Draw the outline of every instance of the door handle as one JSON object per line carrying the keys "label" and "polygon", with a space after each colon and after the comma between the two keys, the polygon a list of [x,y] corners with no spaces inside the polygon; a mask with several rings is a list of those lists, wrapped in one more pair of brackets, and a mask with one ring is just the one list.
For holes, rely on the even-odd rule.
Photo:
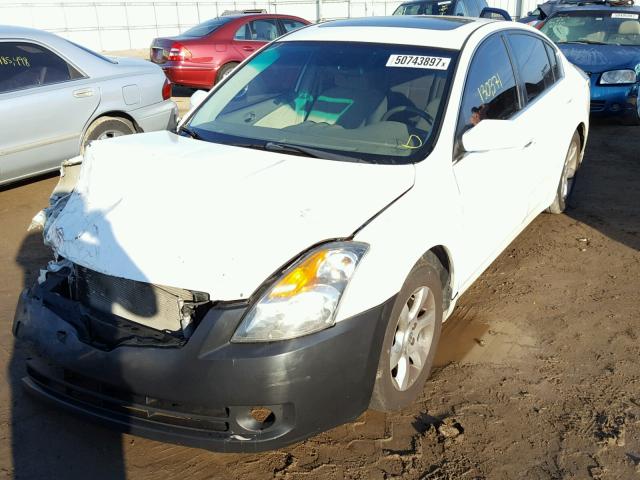
{"label": "door handle", "polygon": [[526,144],[525,144],[523,148],[525,148],[525,149],[530,147],[531,146],[535,143],[533,139],[531,140]]}
{"label": "door handle", "polygon": [[93,96],[94,92],[93,88],[85,88],[81,89],[75,90],[73,92],[73,96],[77,98],[82,98],[89,97]]}
{"label": "door handle", "polygon": [[254,51],[255,49],[254,47],[248,46],[243,46],[242,49],[246,51]]}

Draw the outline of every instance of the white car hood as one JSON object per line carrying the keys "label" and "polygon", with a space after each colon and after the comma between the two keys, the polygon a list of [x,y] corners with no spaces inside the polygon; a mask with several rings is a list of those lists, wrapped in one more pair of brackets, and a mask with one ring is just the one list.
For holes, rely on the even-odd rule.
{"label": "white car hood", "polygon": [[230,300],[246,298],[283,265],[314,244],[329,239],[347,237],[414,184],[414,165],[378,165],[324,160],[208,143],[165,132],[156,132],[95,142],[88,148],[76,188],[61,211],[46,224],[45,240],[60,255],[78,264],[105,274],[150,283],[206,292],[215,300]]}

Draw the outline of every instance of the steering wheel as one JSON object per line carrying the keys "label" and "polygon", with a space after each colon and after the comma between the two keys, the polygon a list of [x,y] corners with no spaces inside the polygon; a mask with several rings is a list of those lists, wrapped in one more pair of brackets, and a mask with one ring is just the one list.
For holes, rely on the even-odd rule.
{"label": "steering wheel", "polygon": [[425,120],[429,125],[433,126],[434,120],[432,116],[426,112],[417,108],[410,106],[405,105],[401,105],[393,108],[385,113],[382,117],[381,121],[386,121],[390,118],[400,113],[404,113],[405,112],[409,113],[413,113],[419,116]]}

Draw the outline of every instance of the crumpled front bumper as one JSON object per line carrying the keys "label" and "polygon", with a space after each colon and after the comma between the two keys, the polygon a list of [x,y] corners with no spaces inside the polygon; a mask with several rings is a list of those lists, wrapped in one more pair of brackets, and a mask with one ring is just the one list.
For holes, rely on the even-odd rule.
{"label": "crumpled front bumper", "polygon": [[[21,295],[14,322],[14,335],[29,345],[32,353],[23,382],[29,392],[69,410],[123,431],[159,440],[219,451],[257,451],[278,448],[356,418],[368,407],[373,386],[387,319],[393,306],[394,297],[377,307],[339,323],[324,331],[289,341],[255,344],[233,344],[230,340],[246,308],[246,304],[211,309],[202,320],[187,343],[180,347],[158,347],[122,345],[107,352],[81,341],[77,329],[64,318],[64,302],[39,284]],[[269,415],[264,421],[255,419],[255,411],[266,411]]]}

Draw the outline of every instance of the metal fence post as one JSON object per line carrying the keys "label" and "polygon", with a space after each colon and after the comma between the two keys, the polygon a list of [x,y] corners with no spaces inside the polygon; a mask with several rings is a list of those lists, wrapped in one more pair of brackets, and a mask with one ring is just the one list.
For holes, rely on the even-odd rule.
{"label": "metal fence post", "polygon": [[316,0],[316,22],[320,21],[321,15],[321,0]]}

